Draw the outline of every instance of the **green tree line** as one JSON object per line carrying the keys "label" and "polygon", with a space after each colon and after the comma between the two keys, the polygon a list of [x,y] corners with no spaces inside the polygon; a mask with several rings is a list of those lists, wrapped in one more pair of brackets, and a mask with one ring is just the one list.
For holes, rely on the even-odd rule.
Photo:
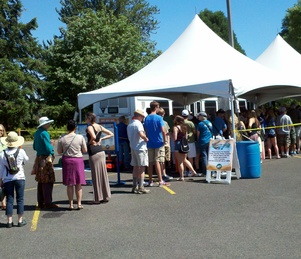
{"label": "green tree line", "polygon": [[[33,18],[27,23],[19,22],[23,9],[22,0],[0,0],[1,11],[0,18],[0,63],[1,67],[0,78],[0,122],[9,130],[20,128],[36,128],[38,117],[47,116],[55,120],[54,127],[61,127],[72,117],[77,108],[77,97],[78,93],[95,90],[121,80],[131,75],[149,63],[160,54],[161,50],[156,50],[156,43],[151,40],[151,34],[156,32],[160,23],[155,16],[160,12],[158,8],[149,4],[146,0],[60,0],[61,7],[56,10],[61,21],[65,24],[64,28],[60,28],[60,34],[42,44],[32,36],[32,32],[38,28],[37,19]],[[286,41],[299,51],[301,50],[299,23],[301,5],[300,1],[288,10],[283,22],[282,35]],[[206,9],[198,14],[204,22],[223,39],[228,43],[228,28],[227,19],[222,12],[212,12]],[[234,32],[234,43],[237,50],[245,54],[236,37]]]}

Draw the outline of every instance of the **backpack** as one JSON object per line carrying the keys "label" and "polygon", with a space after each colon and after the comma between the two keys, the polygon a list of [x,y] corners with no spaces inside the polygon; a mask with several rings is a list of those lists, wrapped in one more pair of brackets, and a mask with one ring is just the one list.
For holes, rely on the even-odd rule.
{"label": "backpack", "polygon": [[13,175],[18,173],[19,171],[19,167],[17,165],[17,157],[19,153],[19,149],[21,148],[18,148],[16,152],[14,154],[10,155],[7,154],[5,150],[4,151],[5,156],[7,160],[8,165],[7,170],[7,176],[9,172],[11,174]]}
{"label": "backpack", "polygon": [[183,137],[180,141],[180,148],[179,152],[182,153],[188,153],[189,151],[189,145],[186,137]]}

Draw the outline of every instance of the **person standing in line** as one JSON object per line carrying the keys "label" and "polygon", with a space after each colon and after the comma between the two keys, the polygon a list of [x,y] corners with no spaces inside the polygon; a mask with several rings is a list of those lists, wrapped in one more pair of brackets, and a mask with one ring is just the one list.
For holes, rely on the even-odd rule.
{"label": "person standing in line", "polygon": [[290,139],[290,134],[292,122],[291,117],[286,114],[286,110],[287,111],[285,107],[280,107],[279,112],[279,116],[277,116],[276,121],[276,126],[278,126],[277,131],[277,141],[279,144],[282,158],[288,158],[290,157],[289,153]]}
{"label": "person standing in line", "polygon": [[20,136],[15,132],[9,132],[8,137],[1,137],[1,143],[7,146],[7,149],[0,153],[0,163],[1,167],[0,174],[0,186],[3,184],[7,198],[6,214],[7,218],[7,228],[11,228],[13,225],[13,221],[12,217],[13,213],[14,196],[14,192],[16,192],[17,211],[18,217],[18,227],[23,227],[28,223],[23,219],[24,209],[24,201],[25,179],[23,164],[29,160],[25,150],[19,147],[24,143],[24,138]]}
{"label": "person standing in line", "polygon": [[227,125],[224,119],[225,115],[225,111],[223,109],[219,109],[216,113],[216,115],[212,121],[212,131],[214,136],[217,137],[224,137],[224,132],[228,131],[227,130]]}
{"label": "person standing in line", "polygon": [[[291,130],[291,137],[290,154],[294,156],[294,155],[299,154],[300,146],[300,142],[301,124],[300,126],[301,120],[301,111],[298,109],[297,108],[295,103],[292,103],[290,108],[287,113],[288,116],[290,116],[292,121],[294,125]],[[293,141],[293,139],[295,136],[295,141]]]}
{"label": "person standing in line", "polygon": [[276,155],[276,158],[279,159],[281,158],[279,154],[279,149],[277,144],[276,131],[276,127],[275,129],[276,124],[275,121],[275,117],[274,113],[273,108],[269,108],[271,109],[268,109],[267,114],[265,119],[267,124],[266,135],[267,133],[267,148],[268,154],[267,158],[272,159],[272,152],[271,148],[273,147]]}
{"label": "person standing in line", "polygon": [[82,202],[82,185],[86,185],[85,177],[84,164],[83,153],[87,153],[87,148],[85,140],[83,136],[76,134],[76,122],[73,120],[68,120],[67,126],[68,134],[64,135],[58,140],[58,144],[57,149],[58,154],[62,154],[62,165],[63,183],[67,188],[67,194],[69,201],[69,210],[74,210],[73,200],[74,190],[76,195],[77,201],[77,210],[83,209]]}
{"label": "person standing in line", "polygon": [[[7,136],[5,128],[1,123],[0,125],[0,137],[5,137]],[[6,198],[5,196],[1,203],[1,208],[2,210],[6,210]],[[0,141],[0,152],[1,152],[7,148],[7,146],[2,144]]]}
{"label": "person standing in line", "polygon": [[35,175],[35,179],[38,183],[37,192],[38,208],[44,208],[48,209],[53,208],[58,208],[59,206],[53,203],[52,200],[53,186],[55,181],[55,177],[53,165],[54,153],[54,141],[51,141],[49,132],[48,131],[50,124],[54,121],[42,116],[39,120],[39,125],[36,132],[34,133],[34,137],[33,148],[36,152],[36,158],[33,166],[32,175]]}
{"label": "person standing in line", "polygon": [[[108,139],[114,136],[112,132],[104,127],[96,123],[96,115],[90,112],[86,114],[87,130],[87,136],[88,142],[87,146],[89,158],[89,162],[91,170],[94,198],[91,204],[97,204],[104,203],[108,202],[110,197],[111,197],[111,193],[106,165],[106,155],[102,148],[101,143],[102,140]],[[102,138],[101,135],[104,133],[105,134]]]}
{"label": "person standing in line", "polygon": [[150,190],[144,188],[144,184],[145,168],[149,164],[148,159],[148,154],[147,145],[148,139],[144,131],[143,127],[142,122],[145,117],[143,111],[139,110],[134,111],[134,116],[132,122],[128,125],[127,129],[127,133],[129,138],[132,157],[131,160],[131,164],[133,167],[133,182],[132,193],[141,194],[145,194],[150,193]]}
{"label": "person standing in line", "polygon": [[166,142],[164,144],[164,150],[162,149],[161,151],[160,162],[162,173],[162,177],[164,181],[170,181],[174,177],[167,175],[166,170],[166,163],[170,163],[171,158],[170,143],[170,135],[169,131],[170,129],[169,125],[164,119],[165,114],[165,110],[161,107],[160,107],[157,114],[163,118],[165,135]]}
{"label": "person standing in line", "polygon": [[201,159],[201,176],[205,176],[207,172],[208,157],[209,145],[210,140],[213,136],[212,131],[212,126],[211,122],[207,119],[207,113],[205,112],[200,112],[197,116],[200,121],[197,127],[197,138],[199,146]]}
{"label": "person standing in line", "polygon": [[192,172],[191,176],[198,176],[189,160],[187,158],[187,153],[181,153],[180,150],[180,143],[182,138],[185,137],[187,138],[187,127],[184,122],[184,118],[178,115],[177,115],[174,120],[173,135],[173,139],[175,139],[175,157],[178,164],[179,172],[180,177],[176,180],[179,181],[184,181],[184,168],[186,167]]}
{"label": "person standing in line", "polygon": [[155,168],[159,181],[159,187],[170,186],[170,183],[165,182],[162,177],[162,174],[160,164],[160,154],[162,149],[164,149],[164,144],[167,144],[165,137],[164,123],[162,117],[157,114],[159,107],[159,103],[153,100],[150,104],[150,108],[151,112],[145,119],[144,125],[146,132],[146,134],[149,140],[147,143],[149,160],[149,166],[148,170],[149,178],[149,186],[153,186],[152,175],[153,164],[155,164]]}
{"label": "person standing in line", "polygon": [[130,168],[130,154],[127,131],[127,127],[126,120],[125,116],[120,116],[119,119],[119,123],[116,125],[118,130],[119,150],[119,162],[123,167],[126,171],[127,170]]}
{"label": "person standing in line", "polygon": [[[187,138],[189,146],[189,152],[187,153],[187,157],[190,163],[193,165],[196,158],[196,144],[195,146],[196,129],[194,123],[188,119],[190,112],[187,110],[183,110],[182,113],[182,115],[184,119],[184,124],[186,125],[187,129]],[[192,176],[193,174],[194,173],[190,170],[187,170],[189,171],[184,174],[187,176]]]}

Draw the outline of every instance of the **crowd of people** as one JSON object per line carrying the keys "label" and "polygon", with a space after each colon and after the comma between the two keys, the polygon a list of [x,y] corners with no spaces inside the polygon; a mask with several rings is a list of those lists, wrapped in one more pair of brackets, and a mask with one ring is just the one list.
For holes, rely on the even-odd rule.
{"label": "crowd of people", "polygon": [[[209,143],[211,139],[225,139],[234,138],[238,141],[255,141],[259,143],[261,159],[288,158],[300,153],[301,115],[301,108],[293,103],[288,110],[283,106],[277,110],[273,108],[244,111],[238,115],[220,109],[214,114],[207,114],[204,110],[195,115],[185,109],[181,111],[181,115],[166,117],[164,110],[157,101],[152,101],[146,114],[139,109],[134,112],[131,122],[128,126],[125,117],[121,116],[117,125],[120,149],[119,162],[123,164],[125,169],[132,167],[133,185],[131,192],[137,194],[146,194],[151,192],[145,186],[154,187],[153,176],[156,172],[159,187],[170,186],[170,181],[174,178],[167,174],[167,168],[175,168],[179,176],[176,181],[185,181],[185,177],[205,176],[208,158]],[[86,133],[87,143],[82,135],[76,133],[77,124],[74,120],[69,120],[66,128],[68,133],[59,138],[56,151],[62,156],[62,175],[63,183],[67,188],[67,195],[69,203],[69,210],[83,210],[82,199],[82,185],[86,185],[84,161],[83,154],[88,153],[91,172],[94,198],[91,204],[107,203],[111,197],[111,193],[106,164],[106,155],[101,145],[101,141],[115,136],[112,132],[96,122],[96,114],[87,112],[86,117],[87,128]],[[16,226],[20,227],[25,226],[27,222],[23,219],[24,205],[25,175],[23,166],[29,159],[22,145],[25,139],[13,131],[6,133],[4,126],[0,123],[0,186],[4,188],[6,196],[2,201],[1,209],[6,211],[8,229],[14,226],[12,218],[15,193],[16,195],[18,222]],[[36,132],[34,134],[33,149],[37,152],[31,174],[35,176],[37,183],[37,208],[54,209],[60,207],[52,201],[52,195],[55,176],[53,163],[54,159],[54,142],[50,137],[48,130],[53,120],[41,116]],[[182,148],[182,139],[186,139],[189,150],[184,152]],[[74,205],[74,192],[77,200],[76,209]],[[148,182],[145,182],[145,174],[146,170],[148,174]]]}

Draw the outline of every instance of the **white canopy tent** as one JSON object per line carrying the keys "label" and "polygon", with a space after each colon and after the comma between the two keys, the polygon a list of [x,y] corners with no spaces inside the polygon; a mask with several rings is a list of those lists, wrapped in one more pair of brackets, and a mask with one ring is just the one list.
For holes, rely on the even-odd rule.
{"label": "white canopy tent", "polygon": [[233,94],[256,102],[263,103],[269,101],[271,93],[275,93],[274,96],[283,96],[290,93],[301,94],[301,84],[289,80],[282,77],[270,69],[250,59],[237,51],[219,37],[208,27],[200,19],[197,14],[190,24],[175,42],[161,55],[145,67],[129,77],[123,80],[106,87],[93,91],[78,94],[78,108],[80,110],[89,105],[102,100],[125,96],[135,96],[139,95],[148,96],[155,96],[168,98],[183,104],[189,104],[200,99],[212,96],[225,97],[229,97],[233,96],[230,92],[231,80],[234,86]]}
{"label": "white canopy tent", "polygon": [[[293,79],[295,81],[301,83],[301,77],[300,73],[301,65],[301,55],[293,48],[279,35],[277,35],[273,42],[267,47],[264,51],[256,60],[257,62],[278,72],[282,74],[282,76]],[[288,97],[286,93],[287,98]]]}

